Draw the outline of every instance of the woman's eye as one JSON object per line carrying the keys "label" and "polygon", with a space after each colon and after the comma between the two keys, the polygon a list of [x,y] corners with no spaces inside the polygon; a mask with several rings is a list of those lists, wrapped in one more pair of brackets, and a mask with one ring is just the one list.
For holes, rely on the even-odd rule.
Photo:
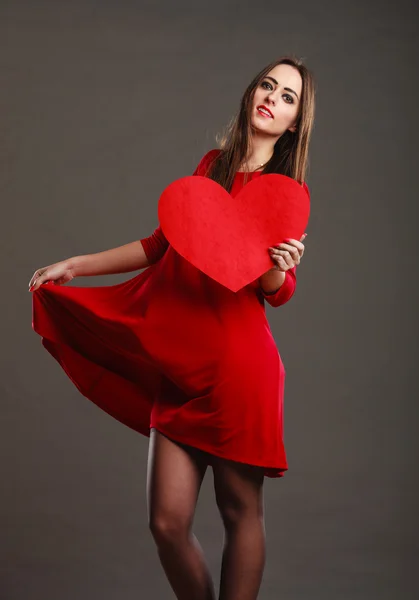
{"label": "woman's eye", "polygon": [[[266,89],[273,90],[273,87],[269,82],[265,81],[261,83],[261,87],[262,87]],[[293,97],[289,94],[284,94],[283,96],[287,98],[287,103],[291,104],[295,102],[294,101]]]}
{"label": "woman's eye", "polygon": [[265,81],[266,82],[262,82],[261,86],[264,87],[264,86],[268,86],[269,87],[267,88],[272,90],[273,88],[272,86],[269,82]]}

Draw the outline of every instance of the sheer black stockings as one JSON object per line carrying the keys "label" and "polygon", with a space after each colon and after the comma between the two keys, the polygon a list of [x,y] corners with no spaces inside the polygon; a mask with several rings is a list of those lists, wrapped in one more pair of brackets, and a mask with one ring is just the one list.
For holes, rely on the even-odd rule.
{"label": "sheer black stockings", "polygon": [[[208,455],[202,451],[173,442],[153,428],[150,438],[147,483],[147,494],[149,525],[156,544],[160,560],[169,582],[178,600],[215,600],[216,596],[213,582],[201,548],[192,531],[193,518],[200,488],[208,466]],[[263,516],[263,473],[260,468],[212,457],[212,463],[216,500],[225,529],[219,596],[219,600],[256,600],[261,582],[265,559],[265,534]]]}

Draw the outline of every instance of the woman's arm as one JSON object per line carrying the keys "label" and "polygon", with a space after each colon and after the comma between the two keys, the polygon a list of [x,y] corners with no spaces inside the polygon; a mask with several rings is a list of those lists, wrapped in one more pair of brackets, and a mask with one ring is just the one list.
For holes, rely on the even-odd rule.
{"label": "woman's arm", "polygon": [[[292,297],[295,292],[296,286],[296,267],[299,263],[304,252],[304,246],[302,243],[307,234],[306,233],[298,240],[286,240],[290,244],[282,243],[270,248],[271,259],[278,265],[265,273],[259,278],[260,290],[263,296],[271,306],[277,307],[285,303]],[[310,191],[305,181],[302,185],[310,200]],[[288,268],[285,272],[283,268],[288,264]]]}
{"label": "woman's arm", "polygon": [[75,276],[88,276],[124,273],[145,268],[150,265],[141,240],[138,240],[119,247],[92,254],[76,256],[68,259],[69,266]]}
{"label": "woman's arm", "polygon": [[279,290],[279,289],[283,284],[286,277],[286,273],[275,269],[271,269],[259,278],[259,283],[261,287],[263,292],[267,294],[272,294]]}
{"label": "woman's arm", "polygon": [[[55,264],[36,270],[29,283],[30,291],[38,289],[41,284],[49,280],[65,283],[78,276],[91,276],[124,273],[143,269],[157,262],[162,258],[169,246],[169,242],[165,237],[159,225],[150,236],[135,241],[116,248],[92,254],[75,256]],[[211,150],[201,160],[193,175],[204,174],[209,163],[218,154],[219,150]]]}
{"label": "woman's arm", "polygon": [[[93,275],[117,273],[121,273],[144,268],[156,263],[163,257],[169,246],[169,243],[159,225],[150,236],[141,239],[135,242],[110,250],[96,254],[72,258],[75,270],[75,275]],[[220,150],[216,149],[208,152],[201,160],[194,172],[193,175],[204,174],[209,163],[216,157]]]}

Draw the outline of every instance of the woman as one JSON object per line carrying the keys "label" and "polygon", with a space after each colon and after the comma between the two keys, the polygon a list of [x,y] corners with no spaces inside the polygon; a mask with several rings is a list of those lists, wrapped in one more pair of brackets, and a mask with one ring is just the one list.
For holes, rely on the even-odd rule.
{"label": "woman", "polygon": [[[215,599],[214,586],[200,548],[191,528],[199,490],[208,465],[213,469],[216,499],[225,528],[225,535],[219,599],[251,600],[257,597],[265,561],[263,509],[263,477],[282,477],[287,468],[283,439],[283,398],[285,371],[266,318],[264,301],[279,307],[292,297],[296,284],[295,272],[304,252],[303,238],[284,241],[269,249],[273,267],[255,281],[234,293],[204,274],[175,252],[158,227],[151,236],[104,252],[76,257],[36,270],[29,284],[33,294],[33,327],[42,337],[42,343],[63,367],[81,393],[117,419],[150,438],[147,484],[149,522],[162,565],[178,599]],[[238,115],[228,129],[220,148],[205,154],[194,174],[210,177],[235,196],[247,182],[268,173],[280,173],[296,179],[309,192],[304,180],[314,115],[314,86],[311,74],[299,60],[285,56],[264,68],[246,89]],[[146,269],[135,277],[117,285],[86,288],[60,286],[78,276],[129,272]]]}

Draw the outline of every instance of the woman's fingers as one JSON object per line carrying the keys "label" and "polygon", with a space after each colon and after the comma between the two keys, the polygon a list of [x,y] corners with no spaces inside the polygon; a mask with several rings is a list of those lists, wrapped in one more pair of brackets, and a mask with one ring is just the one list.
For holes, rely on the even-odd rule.
{"label": "woman's fingers", "polygon": [[[293,246],[294,246],[300,250],[304,251],[304,246],[303,242],[307,235],[305,232],[305,235],[304,233],[300,239],[301,240],[297,240],[292,238],[287,238],[283,240],[282,244],[286,244]],[[281,244],[277,244],[274,246],[280,246]]]}
{"label": "woman's fingers", "polygon": [[282,256],[276,255],[275,256],[271,256],[271,259],[274,264],[273,270],[274,269],[282,271],[286,271],[290,268],[287,264]]}
{"label": "woman's fingers", "polygon": [[305,247],[304,248],[304,244],[300,241],[292,239],[288,239],[279,244],[276,244],[276,247],[283,247],[286,249],[292,248],[296,248],[298,250],[303,252]]}
{"label": "woman's fingers", "polygon": [[74,275],[67,261],[60,261],[60,262],[38,269],[34,274],[29,283],[29,292],[38,289],[42,284],[51,282],[58,285],[62,285],[73,279]]}
{"label": "woman's fingers", "polygon": [[300,264],[300,256],[298,250],[294,248],[294,249],[290,250],[286,250],[282,249],[278,250],[278,252],[284,259],[289,266],[292,266]]}
{"label": "woman's fingers", "polygon": [[279,269],[283,271],[285,271],[289,269],[290,267],[282,256],[278,256],[274,258],[274,261]]}
{"label": "woman's fingers", "polygon": [[33,287],[34,284],[39,277],[42,272],[41,270],[37,270],[33,275],[29,283],[29,288]]}
{"label": "woman's fingers", "polygon": [[303,255],[305,248],[304,244],[297,240],[289,239],[273,247],[276,248],[286,250],[293,256],[296,256],[297,252],[300,257]]}
{"label": "woman's fingers", "polygon": [[282,253],[288,253],[294,260],[299,262],[300,258],[303,254],[304,248],[302,250],[293,246],[289,244],[283,243],[278,246],[278,250]]}
{"label": "woman's fingers", "polygon": [[272,257],[277,256],[282,256],[287,263],[288,264],[294,263],[299,265],[301,256],[297,248],[290,246],[285,244],[285,245],[282,244],[277,247],[273,247],[269,249],[270,253]]}
{"label": "woman's fingers", "polygon": [[[280,265],[285,265],[289,268],[300,264],[301,257],[303,256],[305,248],[302,242],[305,238],[307,234],[304,234],[300,240],[289,238],[283,242],[269,248],[269,252],[272,259]],[[278,262],[278,261],[280,256],[282,261]]]}
{"label": "woman's fingers", "polygon": [[35,278],[31,285],[30,284],[29,290],[32,291],[35,289],[37,289],[39,286],[39,278]]}
{"label": "woman's fingers", "polygon": [[271,258],[274,262],[276,264],[282,269],[286,270],[295,266],[295,262],[289,252],[280,250],[276,250],[275,248],[270,249],[270,254]]}
{"label": "woman's fingers", "polygon": [[43,283],[48,280],[49,275],[47,273],[47,269],[38,269],[34,274],[31,279],[29,283],[29,290],[38,289],[39,286]]}

